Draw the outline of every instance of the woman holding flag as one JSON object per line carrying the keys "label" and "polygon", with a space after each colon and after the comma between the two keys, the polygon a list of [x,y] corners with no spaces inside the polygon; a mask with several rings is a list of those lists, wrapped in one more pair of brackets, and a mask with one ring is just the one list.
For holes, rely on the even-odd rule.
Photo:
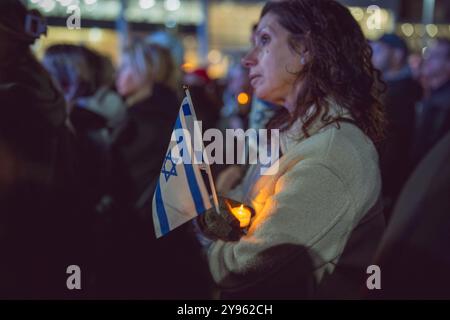
{"label": "woman holding flag", "polygon": [[371,63],[371,50],[359,26],[346,7],[333,0],[292,0],[267,3],[263,9],[256,33],[254,46],[242,61],[249,70],[250,80],[257,97],[269,102],[284,106],[285,111],[272,120],[268,127],[280,129],[282,156],[279,160],[279,169],[271,175],[259,176],[246,191],[244,187],[253,175],[248,172],[241,185],[226,196],[251,206],[256,212],[246,233],[237,242],[214,236],[214,229],[207,223],[209,215],[218,214],[211,209],[203,216],[202,229],[209,239],[207,254],[210,271],[216,283],[223,289],[221,297],[248,298],[347,298],[356,297],[365,286],[367,277],[366,271],[384,228],[384,221],[379,201],[381,184],[376,143],[382,139],[384,128],[383,108],[379,100],[379,87],[378,75]]}

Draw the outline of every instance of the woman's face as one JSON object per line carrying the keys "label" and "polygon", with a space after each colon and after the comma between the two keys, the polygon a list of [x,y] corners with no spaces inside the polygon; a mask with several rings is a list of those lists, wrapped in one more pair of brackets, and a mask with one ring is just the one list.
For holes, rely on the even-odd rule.
{"label": "woman's face", "polygon": [[132,95],[140,90],[144,86],[146,85],[141,76],[135,70],[126,57],[121,64],[116,80],[116,86],[118,91],[121,96],[126,97]]}
{"label": "woman's face", "polygon": [[243,58],[242,62],[249,70],[249,75],[250,83],[257,97],[266,101],[285,106],[290,110],[292,106],[287,105],[290,101],[294,101],[293,97],[297,91],[297,87],[301,84],[296,83],[297,75],[302,69],[301,56],[289,47],[288,40],[289,32],[278,23],[275,15],[268,12],[260,21],[253,37],[254,41],[253,47],[249,53]]}

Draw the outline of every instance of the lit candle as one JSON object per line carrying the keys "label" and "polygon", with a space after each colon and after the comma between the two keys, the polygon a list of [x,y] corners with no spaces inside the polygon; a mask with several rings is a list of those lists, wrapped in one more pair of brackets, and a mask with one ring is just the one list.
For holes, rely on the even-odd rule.
{"label": "lit candle", "polygon": [[240,223],[240,227],[243,228],[247,227],[250,223],[251,215],[251,211],[242,204],[240,207],[236,207],[232,208],[231,209],[232,214],[238,219]]}

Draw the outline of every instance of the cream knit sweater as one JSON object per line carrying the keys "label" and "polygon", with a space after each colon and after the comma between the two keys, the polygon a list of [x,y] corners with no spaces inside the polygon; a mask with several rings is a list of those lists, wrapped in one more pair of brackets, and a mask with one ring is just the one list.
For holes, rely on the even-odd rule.
{"label": "cream knit sweater", "polygon": [[[310,271],[315,283],[311,296],[319,294],[317,288],[327,286],[326,282],[341,259],[348,265],[365,271],[384,227],[381,209],[375,205],[380,195],[381,183],[377,151],[368,137],[356,126],[348,123],[332,124],[318,130],[321,125],[317,123],[310,132],[310,138],[295,138],[291,132],[299,132],[299,124],[295,125],[290,131],[281,135],[281,148],[283,156],[279,160],[279,169],[274,175],[259,176],[254,183],[248,180],[254,179],[256,167],[250,169],[239,186],[227,196],[251,205],[256,211],[247,235],[236,242],[215,241],[208,249],[208,259],[211,273],[216,283],[225,288],[242,288],[253,285],[268,278],[278,270],[287,270],[287,276],[294,279],[297,273]],[[293,270],[288,267],[292,260],[304,255],[308,255],[312,265],[296,266]],[[359,232],[356,248],[350,248],[343,254],[350,236],[356,228]],[[339,288],[330,291],[344,290],[346,280],[344,275]],[[252,186],[244,191],[246,185]],[[355,287],[366,285],[361,283]]]}

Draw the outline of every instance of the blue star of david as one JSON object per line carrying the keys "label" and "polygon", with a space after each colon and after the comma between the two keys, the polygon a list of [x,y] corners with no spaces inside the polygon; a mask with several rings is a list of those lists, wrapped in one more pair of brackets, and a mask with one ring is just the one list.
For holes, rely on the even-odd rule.
{"label": "blue star of david", "polygon": [[[172,156],[171,151],[169,151],[165,158],[161,172],[164,174],[166,181],[167,182],[171,176],[177,176],[175,160],[171,158],[173,157]],[[166,166],[168,165],[169,167]]]}

